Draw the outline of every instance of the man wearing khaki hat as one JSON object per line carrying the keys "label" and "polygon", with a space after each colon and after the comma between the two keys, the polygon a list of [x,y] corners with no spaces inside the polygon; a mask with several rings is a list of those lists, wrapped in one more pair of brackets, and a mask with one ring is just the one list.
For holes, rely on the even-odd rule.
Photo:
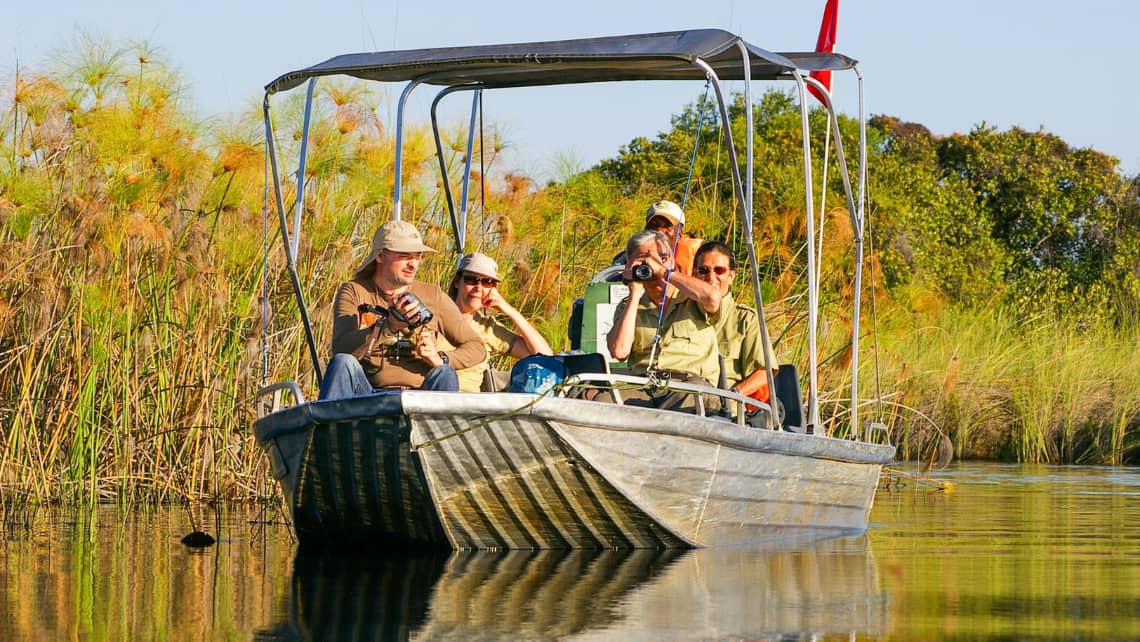
{"label": "man wearing khaki hat", "polygon": [[[369,257],[361,264],[352,280],[341,285],[335,297],[331,348],[333,357],[321,386],[320,399],[329,399],[369,393],[375,388],[418,389],[458,391],[456,370],[478,364],[486,358],[486,351],[478,336],[463,318],[455,304],[436,285],[415,280],[423,253],[436,251],[424,243],[417,229],[406,221],[392,220],[382,225],[374,235]],[[436,337],[441,333],[454,350],[444,351],[437,350]]]}

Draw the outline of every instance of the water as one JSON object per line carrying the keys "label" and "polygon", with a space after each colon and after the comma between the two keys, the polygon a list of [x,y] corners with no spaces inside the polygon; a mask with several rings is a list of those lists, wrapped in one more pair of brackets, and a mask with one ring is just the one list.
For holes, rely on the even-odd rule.
{"label": "water", "polygon": [[868,534],[811,543],[689,551],[456,553],[450,556],[378,555],[296,555],[289,532],[266,513],[250,509],[195,512],[198,526],[220,540],[207,549],[188,549],[178,540],[192,529],[186,509],[17,512],[6,512],[0,548],[0,640],[27,639],[297,640],[308,639],[509,640],[935,640],[1140,639],[1140,521],[1134,517],[1140,494],[1140,469],[964,464],[931,476],[953,484],[950,493],[910,481],[901,489],[879,490]]}

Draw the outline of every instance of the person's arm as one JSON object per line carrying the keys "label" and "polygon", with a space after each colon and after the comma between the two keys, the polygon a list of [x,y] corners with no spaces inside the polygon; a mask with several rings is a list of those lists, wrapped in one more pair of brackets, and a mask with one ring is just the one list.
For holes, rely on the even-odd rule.
{"label": "person's arm", "polygon": [[359,360],[368,354],[379,334],[379,325],[361,327],[358,309],[360,290],[353,282],[347,282],[340,286],[334,300],[334,315],[331,344],[331,354],[344,353],[351,354]]}
{"label": "person's arm", "polygon": [[[719,290],[713,285],[675,269],[670,275],[667,266],[651,255],[640,258],[635,262],[639,264],[644,263],[652,269],[654,278],[664,285],[665,276],[669,275],[669,284],[675,287],[684,297],[694,300],[708,315],[716,314],[719,309],[721,298]],[[631,281],[632,266],[627,266],[624,277],[627,282]]]}
{"label": "person's arm", "polygon": [[497,288],[492,288],[485,303],[486,307],[500,311],[511,320],[517,331],[510,343],[510,356],[515,359],[520,359],[535,354],[552,355],[553,351],[547,341],[535,327],[515,308],[501,295]]}
{"label": "person's arm", "polygon": [[427,294],[421,295],[435,315],[432,325],[437,324],[438,329],[455,348],[447,352],[449,364],[459,370],[479,364],[487,358],[487,350],[479,336],[463,316],[453,301],[437,288],[429,303]]}
{"label": "person's arm", "polygon": [[[770,397],[770,393],[768,385],[766,371],[762,368],[751,373],[751,374],[734,386],[737,392],[743,395],[757,399],[761,401],[768,402]],[[777,369],[773,367],[773,375]]]}
{"label": "person's arm", "polygon": [[719,309],[721,298],[719,290],[714,286],[698,278],[675,269],[669,278],[669,282],[684,296],[697,302],[700,307],[708,314],[716,314]]}
{"label": "person's arm", "polygon": [[740,393],[766,402],[770,395],[765,367],[766,362],[771,364],[774,377],[778,369],[778,363],[775,359],[770,343],[762,348],[763,338],[760,331],[758,314],[751,308],[737,305],[740,322],[739,330],[741,339],[739,359],[742,372],[749,374],[735,386]]}
{"label": "person's arm", "polygon": [[617,360],[624,360],[629,356],[632,348],[636,325],[636,316],[644,287],[639,281],[631,281],[629,285],[629,297],[619,305],[615,312],[613,325],[607,335],[607,346],[611,356]]}

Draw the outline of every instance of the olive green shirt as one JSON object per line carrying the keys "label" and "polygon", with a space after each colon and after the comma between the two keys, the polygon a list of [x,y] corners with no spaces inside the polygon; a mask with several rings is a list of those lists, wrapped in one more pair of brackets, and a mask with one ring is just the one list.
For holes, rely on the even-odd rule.
{"label": "olive green shirt", "polygon": [[761,346],[763,342],[759,324],[759,316],[754,308],[736,303],[730,292],[722,299],[715,324],[720,352],[725,361],[725,376],[728,387],[735,385],[754,372],[765,367],[765,355],[770,359],[774,367],[778,367],[770,341],[762,351]]}
{"label": "olive green shirt", "polygon": [[[482,388],[484,373],[489,367],[491,357],[506,355],[510,353],[512,342],[520,336],[496,319],[479,311],[474,314],[470,324],[472,328],[482,341],[488,353],[487,357],[476,365],[458,370],[459,386],[460,391],[467,392],[479,392]],[[440,350],[448,350],[452,349],[445,337],[439,337]]]}
{"label": "olive green shirt", "polygon": [[[684,372],[701,377],[714,387],[719,378],[719,365],[716,329],[713,323],[718,315],[705,312],[696,301],[686,298],[675,298],[667,303],[667,310],[661,324],[661,338],[658,346],[655,369]],[[629,370],[636,374],[644,374],[647,370],[658,318],[658,310],[644,293],[638,305],[633,341],[628,359]],[[614,324],[620,319],[629,302],[628,298],[618,305],[614,314]]]}

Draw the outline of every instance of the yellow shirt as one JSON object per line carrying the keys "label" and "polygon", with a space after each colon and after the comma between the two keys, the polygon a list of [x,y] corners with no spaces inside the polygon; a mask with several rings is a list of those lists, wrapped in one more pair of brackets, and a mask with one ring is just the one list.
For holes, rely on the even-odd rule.
{"label": "yellow shirt", "polygon": [[[675,299],[668,302],[668,307],[661,324],[661,338],[658,346],[655,369],[685,372],[701,377],[714,387],[719,377],[719,364],[716,331],[713,321],[716,316],[707,314],[696,301],[687,298]],[[644,375],[649,365],[649,358],[657,328],[658,310],[649,299],[648,295],[643,294],[637,312],[635,330],[628,362],[631,372]],[[623,315],[628,299],[617,305],[614,315],[614,323]]]}
{"label": "yellow shirt", "polygon": [[[487,351],[487,358],[480,362],[470,367],[457,370],[460,392],[479,392],[483,381],[484,373],[489,367],[490,358],[509,354],[512,343],[518,335],[496,319],[479,311],[473,315],[470,325],[481,340]],[[442,335],[438,340],[438,346],[441,351],[447,351],[453,349]]]}

